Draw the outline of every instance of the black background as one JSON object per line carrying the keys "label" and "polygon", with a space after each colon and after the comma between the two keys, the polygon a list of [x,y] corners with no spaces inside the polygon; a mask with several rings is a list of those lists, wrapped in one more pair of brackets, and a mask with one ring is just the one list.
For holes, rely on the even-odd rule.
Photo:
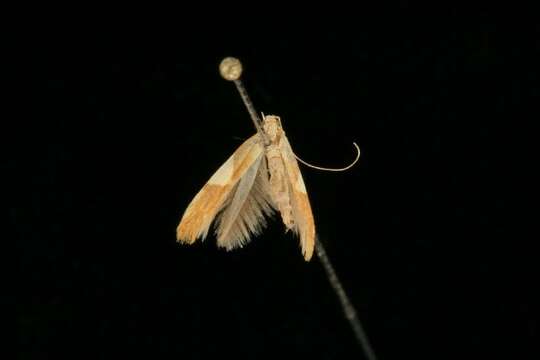
{"label": "black background", "polygon": [[185,207],[210,176],[255,129],[233,84],[220,78],[217,64],[227,55],[243,60],[245,84],[258,111],[280,115],[293,148],[302,159],[321,166],[342,167],[354,158],[353,140],[363,149],[359,164],[345,173],[320,172],[301,165],[319,233],[380,359],[534,358],[538,340],[533,241],[523,224],[532,217],[527,187],[538,161],[529,160],[534,133],[526,128],[539,115],[532,102],[539,96],[538,27],[524,20],[518,27],[492,15],[427,20],[400,13],[395,17],[333,25],[323,20],[288,29],[277,19],[250,26],[201,24],[185,28],[102,31],[98,26],[80,30],[35,31],[27,44],[28,95],[25,108],[33,114],[21,119],[23,139],[8,164],[19,174],[9,215],[16,233],[19,258],[17,333],[19,358],[51,358],[58,354],[92,358],[145,355],[151,358],[174,358],[295,356],[326,359],[363,358],[317,258],[304,263],[298,244],[277,219],[245,248],[230,253],[217,249],[213,236],[190,247],[175,243],[175,229]]}

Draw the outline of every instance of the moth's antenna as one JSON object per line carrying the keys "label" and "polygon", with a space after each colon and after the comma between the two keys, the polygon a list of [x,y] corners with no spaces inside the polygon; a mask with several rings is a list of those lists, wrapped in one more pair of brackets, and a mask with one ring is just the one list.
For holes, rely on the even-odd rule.
{"label": "moth's antenna", "polygon": [[254,106],[241,80],[241,76],[243,69],[241,62],[237,59],[233,57],[226,57],[221,62],[219,66],[219,70],[222,77],[226,80],[233,81],[249,113],[257,131],[262,137],[266,145],[270,144],[269,140],[261,127],[261,123]]}
{"label": "moth's antenna", "polygon": [[[350,324],[357,340],[363,350],[365,355],[368,360],[377,360],[377,359],[354,308],[339,279],[327,255],[322,243],[316,238],[315,250],[318,257],[322,264],[331,285],[340,302],[346,317]],[[240,79],[242,71],[242,64],[238,59],[231,57],[226,57],[220,64],[219,68],[221,76],[225,79],[234,82],[251,116],[253,122],[257,130],[263,138],[266,144],[269,144],[268,138],[261,128],[261,124],[253,105]],[[357,157],[353,163],[344,169],[329,169],[317,167],[308,164],[299,159],[303,163],[312,167],[330,171],[341,171],[353,166],[360,156],[360,150],[354,142],[358,152]]]}
{"label": "moth's antenna", "polygon": [[300,158],[295,154],[296,159],[305,165],[312,168],[320,170],[329,171],[334,171],[336,172],[345,171],[352,167],[358,160],[360,156],[360,149],[357,144],[354,141],[353,144],[356,148],[357,152],[357,155],[354,161],[349,165],[343,168],[328,168],[312,165],[306,162]]}

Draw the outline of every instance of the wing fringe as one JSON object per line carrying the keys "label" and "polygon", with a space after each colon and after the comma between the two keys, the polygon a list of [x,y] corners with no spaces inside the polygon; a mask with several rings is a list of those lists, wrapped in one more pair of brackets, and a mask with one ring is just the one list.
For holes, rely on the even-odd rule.
{"label": "wing fringe", "polygon": [[216,233],[218,246],[231,250],[236,248],[245,246],[250,240],[252,235],[258,235],[266,227],[267,223],[265,216],[270,216],[274,213],[275,207],[271,198],[268,180],[266,160],[263,155],[250,168],[231,192],[229,197],[224,202],[223,208],[216,218]]}

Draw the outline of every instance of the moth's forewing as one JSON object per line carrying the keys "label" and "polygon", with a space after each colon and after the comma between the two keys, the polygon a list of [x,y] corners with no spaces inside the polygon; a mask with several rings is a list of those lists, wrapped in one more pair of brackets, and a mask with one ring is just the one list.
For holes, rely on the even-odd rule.
{"label": "moth's forewing", "polygon": [[184,243],[193,244],[199,237],[206,238],[209,228],[231,191],[254,162],[260,157],[263,152],[263,147],[260,143],[259,135],[255,134],[244,142],[211,177],[208,181],[196,195],[186,209],[177,228],[177,241]]}
{"label": "moth's forewing", "polygon": [[307,191],[298,163],[287,138],[283,132],[280,142],[280,148],[290,186],[291,202],[295,224],[294,229],[295,233],[299,236],[303,255],[306,261],[310,260],[313,254],[315,243],[315,228],[314,219]]}

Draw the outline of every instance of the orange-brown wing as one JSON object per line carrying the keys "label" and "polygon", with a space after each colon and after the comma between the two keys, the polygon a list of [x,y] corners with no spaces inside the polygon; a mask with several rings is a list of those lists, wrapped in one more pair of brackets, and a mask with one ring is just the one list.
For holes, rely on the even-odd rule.
{"label": "orange-brown wing", "polygon": [[244,142],[213,175],[193,199],[185,211],[181,220],[177,228],[177,241],[184,243],[193,244],[200,236],[204,240],[208,233],[210,226],[235,186],[253,164],[260,163],[260,159],[264,154],[263,146],[260,144],[259,135],[255,134]]}
{"label": "orange-brown wing", "polygon": [[294,223],[293,231],[299,236],[301,247],[305,260],[309,261],[312,256],[315,244],[315,230],[314,219],[306,188],[296,159],[287,137],[284,132],[280,141],[280,148],[282,157],[284,161],[289,182],[291,203],[295,225]]}

